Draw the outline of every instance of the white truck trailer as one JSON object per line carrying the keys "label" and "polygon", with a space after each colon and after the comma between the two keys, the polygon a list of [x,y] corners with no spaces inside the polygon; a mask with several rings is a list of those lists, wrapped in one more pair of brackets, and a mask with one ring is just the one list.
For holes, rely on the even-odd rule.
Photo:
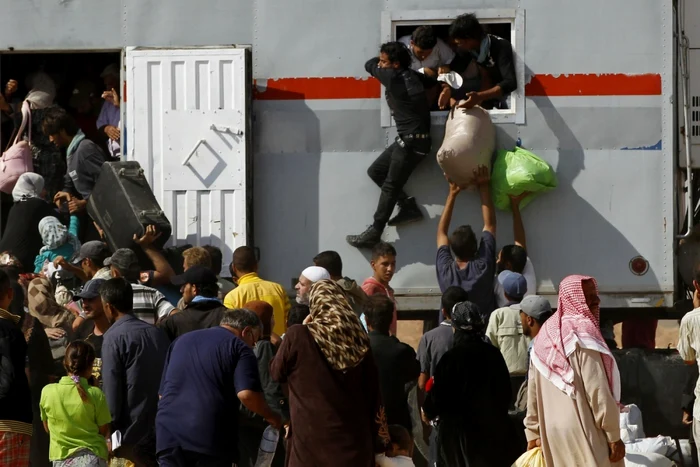
{"label": "white truck trailer", "polygon": [[[159,201],[173,224],[172,244],[212,244],[222,247],[226,260],[237,246],[252,244],[260,249],[261,274],[288,287],[318,252],[333,248],[343,256],[345,274],[361,281],[371,273],[368,255],[345,244],[345,235],[363,230],[376,206],[378,189],[365,174],[370,163],[394,139],[395,130],[379,84],[366,76],[363,65],[381,46],[423,23],[441,27],[468,11],[512,43],[516,58],[518,87],[509,110],[492,111],[500,148],[512,148],[517,141],[548,161],[556,170],[560,186],[523,210],[530,253],[538,276],[538,292],[556,300],[556,284],[569,273],[587,274],[598,278],[604,309],[670,309],[687,294],[675,263],[679,238],[695,224],[694,168],[700,167],[700,9],[697,2],[664,0],[560,2],[549,0],[202,0],[196,3],[182,0],[4,0],[0,22],[0,77],[12,78],[11,58],[19,54],[120,52],[123,69],[122,137],[126,139],[126,159],[140,161]],[[439,293],[435,272],[435,232],[448,188],[433,156],[422,162],[406,187],[427,214],[423,222],[384,232],[398,250],[398,271],[393,282],[403,311],[437,310]],[[477,195],[461,194],[452,224],[481,225]],[[497,241],[500,246],[513,241],[510,215],[499,212]],[[433,113],[434,150],[440,146],[446,112]]]}

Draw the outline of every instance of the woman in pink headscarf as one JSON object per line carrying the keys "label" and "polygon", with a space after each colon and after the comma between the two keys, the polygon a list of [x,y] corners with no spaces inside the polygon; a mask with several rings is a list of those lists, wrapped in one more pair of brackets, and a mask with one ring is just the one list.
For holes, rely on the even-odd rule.
{"label": "woman in pink headscarf", "polygon": [[544,325],[535,339],[531,359],[528,395],[528,407],[525,421],[528,450],[541,445],[547,466],[581,466],[624,467],[625,444],[621,441],[619,423],[620,377],[616,362],[600,332],[598,291],[595,279],[584,276],[569,276],[560,283],[558,310]]}

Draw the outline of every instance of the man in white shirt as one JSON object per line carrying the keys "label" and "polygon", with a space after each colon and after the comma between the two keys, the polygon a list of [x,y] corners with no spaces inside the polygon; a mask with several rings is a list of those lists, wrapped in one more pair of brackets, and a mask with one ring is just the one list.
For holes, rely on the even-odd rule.
{"label": "man in white shirt", "polygon": [[449,72],[449,66],[455,56],[455,52],[443,41],[435,36],[432,26],[420,26],[413,31],[412,35],[402,37],[398,40],[405,45],[410,51],[412,60],[411,69],[416,70],[424,69],[425,74],[436,77],[438,73],[444,73]]}
{"label": "man in white shirt", "polygon": [[[533,265],[527,253],[525,230],[519,208],[520,202],[530,193],[524,193],[516,197],[511,197],[511,205],[513,214],[514,244],[504,246],[498,254],[497,259],[497,275],[506,270],[522,274],[527,283],[527,291],[525,296],[536,294],[537,288],[537,284],[535,272]],[[494,290],[497,308],[505,307],[509,305],[509,301],[505,296],[503,287],[499,281],[494,281]]]}
{"label": "man in white shirt", "polygon": [[[700,265],[696,265],[694,273],[694,278],[693,283],[695,290],[693,296],[693,302],[694,310],[688,313],[682,318],[679,331],[679,340],[677,348],[680,355],[688,365],[695,365],[698,360],[698,354],[700,354]],[[695,440],[700,439],[700,403],[696,401],[700,400],[700,380],[699,378],[694,391],[696,402],[693,407],[692,428]],[[700,456],[700,444],[698,444],[698,452]]]}

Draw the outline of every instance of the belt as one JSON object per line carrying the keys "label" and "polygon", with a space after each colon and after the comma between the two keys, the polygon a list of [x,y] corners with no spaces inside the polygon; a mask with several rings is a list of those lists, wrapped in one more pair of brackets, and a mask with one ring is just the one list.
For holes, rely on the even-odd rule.
{"label": "belt", "polygon": [[431,135],[429,134],[409,134],[407,135],[400,135],[402,139],[406,139],[410,140],[417,139],[430,139]]}

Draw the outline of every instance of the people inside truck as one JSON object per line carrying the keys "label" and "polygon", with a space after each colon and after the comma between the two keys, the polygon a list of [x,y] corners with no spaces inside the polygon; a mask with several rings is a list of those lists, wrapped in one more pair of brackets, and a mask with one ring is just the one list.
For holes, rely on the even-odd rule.
{"label": "people inside truck", "polygon": [[606,344],[600,329],[600,300],[595,279],[585,276],[569,276],[560,283],[557,311],[546,321],[534,342],[528,384],[528,399],[525,431],[529,450],[540,446],[547,466],[591,466],[624,467],[625,446],[620,433],[620,397],[621,391],[620,374],[615,358]]}
{"label": "people inside truck", "polygon": [[450,64],[455,56],[455,52],[441,39],[437,37],[432,26],[424,25],[415,29],[412,34],[401,37],[399,41],[407,47],[411,56],[411,69],[418,71],[422,69],[424,73],[435,78],[438,74],[450,72]]}
{"label": "people inside truck", "polygon": [[[33,159],[33,170],[44,178],[47,200],[51,200],[54,195],[63,188],[63,180],[65,173],[65,162],[58,147],[53,144],[43,130],[42,123],[47,112],[53,108],[56,88],[52,78],[44,72],[37,72],[29,75],[25,81],[30,90],[24,98],[29,104],[31,115],[31,120],[19,138],[28,140],[30,135],[29,125],[31,125],[31,148]],[[23,117],[20,109],[22,105],[21,100],[13,114],[15,132],[19,131]]]}
{"label": "people inside truck", "polygon": [[247,246],[241,246],[234,251],[233,260],[230,266],[232,276],[238,285],[225,297],[224,304],[229,309],[242,308],[247,302],[261,300],[269,303],[273,306],[275,325],[273,331],[276,335],[282,336],[286,329],[287,315],[291,305],[285,289],[279,284],[261,279],[258,274],[258,262],[254,250]]}
{"label": "people inside truck", "polygon": [[97,90],[95,85],[92,80],[83,79],[76,82],[69,100],[69,106],[72,110],[71,114],[75,119],[79,127],[85,134],[87,138],[106,148],[108,139],[103,131],[100,131],[97,127],[97,119],[101,110],[103,103],[101,96],[97,94]]}
{"label": "people inside truck", "polygon": [[44,245],[38,227],[39,223],[44,217],[55,215],[55,208],[44,199],[44,181],[40,174],[26,173],[20,176],[12,192],[14,203],[10,209],[7,225],[0,241],[0,251],[10,253],[19,259],[22,273],[29,273],[33,271],[34,259]]}
{"label": "people inside truck", "polygon": [[111,158],[119,158],[121,154],[120,140],[121,136],[120,127],[120,122],[121,118],[119,109],[120,103],[119,93],[120,77],[120,70],[118,64],[111,64],[105,68],[101,75],[104,82],[105,90],[101,97],[105,100],[97,120],[97,127],[109,137],[108,144],[108,148]]}
{"label": "people inside truck", "polygon": [[320,253],[313,258],[314,265],[326,269],[329,273],[332,279],[342,287],[346,294],[350,303],[359,318],[362,314],[362,305],[367,297],[365,293],[355,280],[343,276],[342,271],[342,260],[339,254],[334,251],[325,251]]}
{"label": "people inside truck", "polygon": [[484,225],[479,244],[471,225],[461,225],[450,236],[448,232],[456,199],[461,190],[458,185],[448,180],[449,192],[437,231],[437,249],[436,268],[438,283],[443,294],[450,286],[459,286],[466,290],[472,302],[476,304],[484,315],[485,321],[488,322],[488,317],[495,307],[494,292],[494,280],[496,268],[496,215],[489,185],[490,175],[487,167],[481,166],[474,173],[481,200],[481,208]]}
{"label": "people inside truck", "polygon": [[[449,34],[457,48],[457,57],[453,60],[452,69],[460,74],[468,71],[470,64],[476,63],[479,71],[484,73],[482,86],[477,90],[470,90],[464,97],[465,102],[459,104],[459,108],[470,108],[479,105],[485,108],[508,109],[507,97],[517,89],[517,85],[512,46],[509,42],[502,38],[486,33],[474,14],[464,14],[457,17],[449,28]],[[463,99],[458,93],[454,99]]]}
{"label": "people inside truck", "polygon": [[[394,302],[394,313],[390,327],[390,331],[392,335],[396,336],[397,328],[397,308],[393,288],[391,288],[390,283],[396,271],[396,262],[397,252],[393,246],[385,242],[381,242],[373,248],[372,253],[371,266],[373,271],[373,275],[365,280],[362,285],[362,289],[368,297],[375,295],[383,295],[388,297]],[[365,328],[367,328],[364,316],[361,319]]]}
{"label": "people inside truck", "polygon": [[54,196],[54,202],[60,207],[64,202],[68,202],[68,208],[71,214],[85,211],[88,199],[93,189],[106,158],[105,154],[99,146],[86,138],[72,117],[63,108],[53,107],[45,113],[42,125],[42,129],[52,143],[59,148],[66,148],[67,173],[65,173],[63,189]]}
{"label": "people inside truck", "polygon": [[[374,217],[374,223],[359,235],[350,235],[345,239],[352,247],[370,249],[380,242],[382,233],[387,224],[396,226],[421,220],[423,216],[414,198],[407,195],[403,189],[411,174],[422,159],[431,151],[431,128],[430,109],[425,90],[440,85],[436,79],[411,70],[411,55],[407,48],[399,42],[390,42],[381,46],[379,57],[371,58],[365,65],[366,71],[386,87],[386,98],[395,121],[398,134],[395,140],[374,162],[368,169],[368,176],[382,189]],[[443,89],[439,98],[439,105],[446,108],[449,104],[451,90],[447,84],[441,83]],[[391,218],[394,208],[398,202],[399,212],[395,217]]]}
{"label": "people inside truck", "polygon": [[[504,246],[499,252],[497,258],[497,275],[506,270],[519,273],[523,275],[527,282],[527,289],[526,296],[535,294],[537,285],[534,267],[527,253],[526,240],[526,234],[519,207],[521,202],[529,193],[525,192],[518,196],[511,197],[511,205],[513,216],[514,244]],[[507,306],[507,300],[499,281],[495,281],[494,291],[496,299],[496,306],[499,308]]]}

